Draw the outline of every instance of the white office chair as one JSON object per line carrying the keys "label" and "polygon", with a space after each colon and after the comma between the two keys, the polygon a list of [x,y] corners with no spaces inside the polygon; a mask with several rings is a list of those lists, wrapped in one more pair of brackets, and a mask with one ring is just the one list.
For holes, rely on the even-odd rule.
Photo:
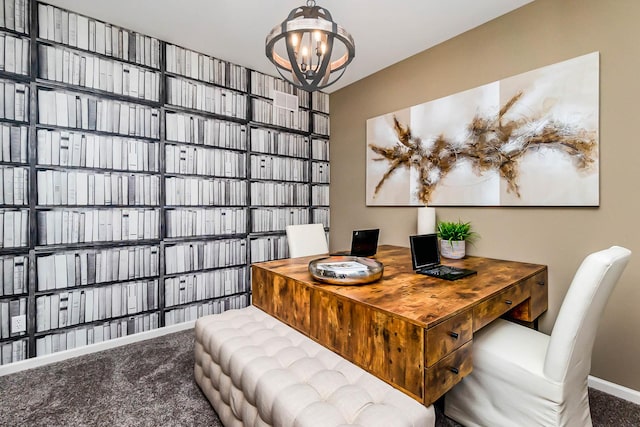
{"label": "white office chair", "polygon": [[289,249],[289,256],[292,258],[329,253],[328,246],[323,224],[304,224],[302,225],[290,225],[286,227],[286,232]]}
{"label": "white office chair", "polygon": [[628,262],[631,252],[625,248],[614,246],[587,256],[576,273],[562,305],[552,332],[551,336],[499,319],[473,336],[473,372],[445,395],[445,414],[466,426],[578,426],[592,426],[588,399],[587,379],[591,366],[591,355],[599,320],[611,292]]}

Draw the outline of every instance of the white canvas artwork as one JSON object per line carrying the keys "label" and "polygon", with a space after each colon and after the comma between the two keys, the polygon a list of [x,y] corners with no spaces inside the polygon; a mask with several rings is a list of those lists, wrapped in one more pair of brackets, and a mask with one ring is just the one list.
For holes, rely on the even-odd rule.
{"label": "white canvas artwork", "polygon": [[392,113],[367,120],[367,161],[366,194],[367,205],[444,206],[599,206],[599,54],[595,52]]}

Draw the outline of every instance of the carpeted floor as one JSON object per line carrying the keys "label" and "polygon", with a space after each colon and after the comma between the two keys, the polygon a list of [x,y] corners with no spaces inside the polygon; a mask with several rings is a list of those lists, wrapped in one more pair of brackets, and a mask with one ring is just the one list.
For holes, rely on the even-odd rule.
{"label": "carpeted floor", "polygon": [[[223,425],[193,380],[193,330],[188,330],[130,345],[72,359],[47,366],[0,377],[0,426],[209,426],[218,427]],[[590,390],[590,401],[594,426],[640,426],[640,407],[595,390]],[[455,427],[459,425],[441,414],[440,405],[436,405],[437,427]]]}
{"label": "carpeted floor", "polygon": [[193,379],[193,347],[194,343],[193,330],[188,330],[98,353],[82,356],[47,366],[0,377],[0,426],[223,426]]}

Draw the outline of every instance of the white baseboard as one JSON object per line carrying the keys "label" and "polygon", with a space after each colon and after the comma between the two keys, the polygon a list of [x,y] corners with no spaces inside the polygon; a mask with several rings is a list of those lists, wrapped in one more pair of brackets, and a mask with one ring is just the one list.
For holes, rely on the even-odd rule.
{"label": "white baseboard", "polygon": [[598,390],[617,397],[631,402],[640,405],[640,391],[634,390],[611,382],[592,376],[588,376],[588,386]]}
{"label": "white baseboard", "polygon": [[0,366],[0,376],[2,376],[50,364],[83,355],[94,353],[145,340],[158,337],[172,333],[194,328],[195,324],[195,320],[147,331],[77,348],[28,359],[2,366]]}

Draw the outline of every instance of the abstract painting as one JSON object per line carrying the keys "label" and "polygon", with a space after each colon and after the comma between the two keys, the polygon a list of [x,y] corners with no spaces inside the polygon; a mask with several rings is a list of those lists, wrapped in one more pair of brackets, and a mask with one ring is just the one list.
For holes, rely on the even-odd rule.
{"label": "abstract painting", "polygon": [[599,52],[594,52],[452,95],[367,120],[367,156],[366,197],[367,205],[442,206],[599,206]]}

